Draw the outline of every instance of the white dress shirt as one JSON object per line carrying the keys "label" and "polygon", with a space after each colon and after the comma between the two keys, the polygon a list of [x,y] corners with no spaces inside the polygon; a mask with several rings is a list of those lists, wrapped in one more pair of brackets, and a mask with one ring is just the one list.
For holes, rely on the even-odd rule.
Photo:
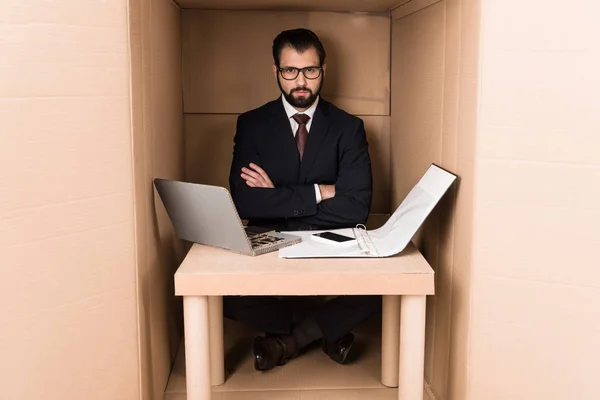
{"label": "white dress shirt", "polygon": [[[310,130],[312,123],[314,114],[316,110],[317,105],[319,101],[319,95],[313,104],[306,111],[302,112],[298,112],[285,98],[282,93],[282,96],[281,96],[284,108],[291,126],[294,137],[295,137],[299,124],[294,120],[293,116],[298,113],[307,115],[311,118],[306,125],[307,130],[310,134]],[[314,184],[315,189],[316,201],[318,205],[322,200],[319,189],[318,184]]]}

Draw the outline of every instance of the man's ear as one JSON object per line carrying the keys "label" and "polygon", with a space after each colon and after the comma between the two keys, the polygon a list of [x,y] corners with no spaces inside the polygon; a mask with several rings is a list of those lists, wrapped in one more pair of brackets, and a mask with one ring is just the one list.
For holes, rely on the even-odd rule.
{"label": "man's ear", "polygon": [[323,64],[322,67],[323,78],[324,77],[325,77],[326,74],[326,70],[327,64]]}
{"label": "man's ear", "polygon": [[277,80],[278,76],[278,68],[277,66],[273,64],[272,67],[273,73],[276,80]]}

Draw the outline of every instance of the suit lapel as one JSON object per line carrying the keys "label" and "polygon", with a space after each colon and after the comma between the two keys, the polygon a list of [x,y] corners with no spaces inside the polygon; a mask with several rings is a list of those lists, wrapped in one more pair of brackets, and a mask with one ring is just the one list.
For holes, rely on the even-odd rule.
{"label": "suit lapel", "polygon": [[329,128],[329,113],[328,104],[321,98],[314,113],[313,120],[308,136],[304,153],[303,159],[301,164],[299,182],[303,183],[306,179],[309,171],[315,161],[328,132]]}
{"label": "suit lapel", "polygon": [[296,178],[300,171],[300,164],[299,155],[292,130],[283,106],[281,99],[274,101],[270,122],[272,130],[272,138],[276,149],[286,156],[282,158],[287,162],[281,167],[285,171],[289,171],[290,175]]}

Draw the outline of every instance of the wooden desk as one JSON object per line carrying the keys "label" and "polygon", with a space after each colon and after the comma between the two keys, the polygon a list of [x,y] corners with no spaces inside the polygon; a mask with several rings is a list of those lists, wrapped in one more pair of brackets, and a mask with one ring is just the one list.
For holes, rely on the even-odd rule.
{"label": "wooden desk", "polygon": [[383,295],[382,342],[382,384],[391,387],[399,387],[398,394],[400,400],[423,400],[426,295],[434,295],[434,272],[412,242],[400,255],[388,258],[356,259],[283,259],[275,252],[256,257],[250,257],[211,247],[194,244],[175,274],[175,295],[184,296],[184,309],[187,400],[211,400],[211,386],[224,383],[223,325],[222,295]]}

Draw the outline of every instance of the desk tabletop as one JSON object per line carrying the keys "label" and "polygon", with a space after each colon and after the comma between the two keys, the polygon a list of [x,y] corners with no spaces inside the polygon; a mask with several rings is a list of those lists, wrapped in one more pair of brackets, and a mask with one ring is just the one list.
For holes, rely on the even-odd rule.
{"label": "desk tabletop", "polygon": [[215,296],[224,295],[363,295],[371,294],[390,295],[426,295],[434,294],[434,272],[417,248],[411,242],[404,251],[397,256],[385,258],[329,258],[291,259],[279,258],[277,251],[254,257],[235,253],[218,248],[194,244],[175,274],[175,294],[180,296],[201,295]]}

